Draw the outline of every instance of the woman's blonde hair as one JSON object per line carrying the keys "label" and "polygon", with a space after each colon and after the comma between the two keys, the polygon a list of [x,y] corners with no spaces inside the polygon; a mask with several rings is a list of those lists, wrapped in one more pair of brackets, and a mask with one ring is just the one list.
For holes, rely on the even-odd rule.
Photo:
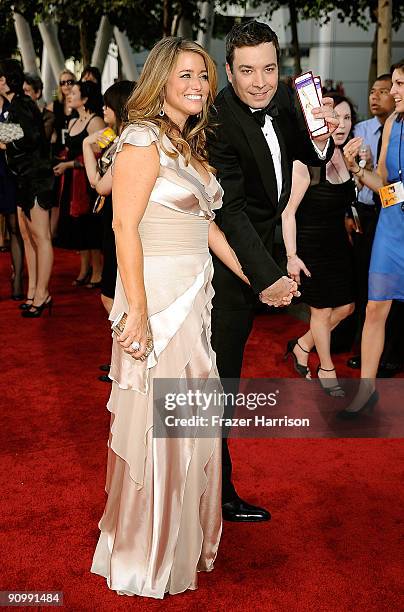
{"label": "woman's blonde hair", "polygon": [[69,69],[65,68],[60,72],[59,76],[57,92],[57,97],[60,103],[64,102],[64,97],[61,88],[60,84],[59,84],[61,79],[63,75],[68,75],[76,82],[76,78],[73,72],[72,73]]}
{"label": "woman's blonde hair", "polygon": [[[158,42],[149,53],[137,85],[127,104],[128,118],[128,124],[145,122],[155,124],[158,128],[160,136],[160,144],[165,153],[172,158],[178,157],[178,152],[166,149],[162,141],[163,135],[166,134],[179,152],[183,155],[187,165],[192,156],[210,168],[207,162],[206,139],[206,132],[209,122],[209,109],[213,103],[217,89],[217,73],[215,63],[205,49],[195,42],[176,37],[167,37]],[[179,137],[177,133],[179,129],[165,114],[161,117],[160,112],[163,108],[165,88],[169,77],[177,61],[178,55],[182,52],[195,52],[203,58],[207,71],[209,86],[209,94],[200,114],[188,118]]]}

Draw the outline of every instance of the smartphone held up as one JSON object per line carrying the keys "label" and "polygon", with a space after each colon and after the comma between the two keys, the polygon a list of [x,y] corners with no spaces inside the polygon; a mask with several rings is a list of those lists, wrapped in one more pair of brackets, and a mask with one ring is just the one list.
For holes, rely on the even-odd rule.
{"label": "smartphone held up", "polygon": [[315,118],[311,111],[315,108],[322,106],[322,93],[321,80],[319,76],[313,76],[313,72],[309,71],[298,76],[294,80],[294,85],[297,95],[309,133],[312,138],[328,133],[329,129],[326,121],[322,118]]}

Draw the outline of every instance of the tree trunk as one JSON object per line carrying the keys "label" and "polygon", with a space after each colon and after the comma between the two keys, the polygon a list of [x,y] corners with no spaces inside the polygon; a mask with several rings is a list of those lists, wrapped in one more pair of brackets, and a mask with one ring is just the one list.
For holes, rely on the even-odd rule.
{"label": "tree trunk", "polygon": [[139,77],[135,60],[134,55],[127,36],[124,32],[120,31],[116,26],[113,29],[114,37],[118,47],[119,56],[121,60],[122,72],[126,79],[133,81],[137,81]]}
{"label": "tree trunk", "polygon": [[376,24],[371,50],[371,57],[369,69],[368,80],[368,90],[370,90],[377,77],[378,72],[377,69],[377,57],[378,35],[378,28]]}
{"label": "tree trunk", "polygon": [[163,0],[163,37],[171,36],[172,30],[172,18],[173,20],[172,11],[172,5],[171,0]]}
{"label": "tree trunk", "polygon": [[293,51],[294,63],[294,69],[295,75],[301,74],[302,70],[301,65],[300,50],[298,36],[298,32],[297,25],[298,19],[295,0],[289,0],[290,21],[292,36],[291,42]]}
{"label": "tree trunk", "polygon": [[40,32],[43,43],[46,47],[54,78],[58,81],[60,72],[64,69],[64,64],[65,62],[62,50],[58,39],[56,23],[50,20],[48,21],[43,21],[38,23],[38,27]]}
{"label": "tree trunk", "polygon": [[33,43],[30,26],[26,20],[20,13],[13,11],[14,24],[19,48],[20,49],[24,72],[27,72],[38,75],[39,73],[38,67],[36,61],[36,55]]}
{"label": "tree trunk", "polygon": [[102,72],[108,53],[109,46],[113,33],[113,28],[109,21],[108,17],[104,15],[101,19],[99,28],[97,34],[94,48],[91,59],[91,65],[97,67]]}
{"label": "tree trunk", "polygon": [[378,0],[378,32],[377,55],[377,74],[389,73],[391,62],[391,42],[392,20],[392,0]]}
{"label": "tree trunk", "polygon": [[86,66],[90,64],[90,54],[88,42],[88,31],[87,26],[85,20],[81,20],[79,25],[80,43],[80,47],[83,65]]}
{"label": "tree trunk", "polygon": [[197,37],[197,42],[202,46],[208,51],[209,51],[213,28],[214,20],[214,4],[213,0],[205,0],[201,5],[201,9],[200,13],[202,24],[204,29],[199,29]]}

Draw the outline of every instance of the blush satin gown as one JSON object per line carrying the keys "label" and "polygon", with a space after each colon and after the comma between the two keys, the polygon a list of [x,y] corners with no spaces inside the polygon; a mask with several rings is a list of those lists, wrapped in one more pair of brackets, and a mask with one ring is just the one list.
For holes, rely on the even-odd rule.
{"label": "blush satin gown", "polygon": [[[111,414],[106,483],[108,498],[99,526],[100,534],[90,571],[105,577],[109,588],[121,594],[163,598],[166,593],[174,594],[197,588],[197,571],[212,571],[221,535],[221,438],[154,438],[152,384],[155,378],[218,379],[215,356],[210,343],[210,316],[213,291],[211,283],[213,268],[208,246],[208,227],[216,209],[221,207],[222,189],[212,174],[206,186],[200,176],[180,155],[175,160],[165,153],[159,142],[158,128],[150,124],[132,124],[123,131],[117,149],[117,155],[124,145],[147,146],[154,142],[160,155],[160,172],[139,228],[144,256],[144,279],[147,298],[149,321],[155,348],[145,362],[137,361],[123,351],[114,338],[111,365],[112,390],[107,407]],[[128,312],[128,305],[118,270],[115,299],[110,316],[111,321],[122,311]],[[165,135],[162,142],[167,150],[176,151]],[[133,168],[133,180],[141,169]]]}

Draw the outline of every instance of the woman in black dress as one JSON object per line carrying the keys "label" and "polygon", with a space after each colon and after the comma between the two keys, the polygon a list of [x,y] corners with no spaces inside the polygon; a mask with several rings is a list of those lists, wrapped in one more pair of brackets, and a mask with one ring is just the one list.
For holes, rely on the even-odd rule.
{"label": "woman in black dress", "polygon": [[49,147],[45,137],[42,116],[36,104],[23,93],[24,73],[19,62],[12,59],[0,60],[0,94],[9,101],[7,123],[18,124],[22,130],[23,136],[5,144],[0,143],[0,148],[5,149],[8,167],[15,176],[17,188],[16,198],[18,207],[19,226],[24,242],[29,277],[27,302],[22,305],[22,315],[27,318],[34,318],[40,316],[45,308],[50,308],[52,303],[48,288],[53,262],[53,252],[50,231],[49,211],[52,206],[52,192],[54,180],[50,162]]}
{"label": "woman in black dress", "polygon": [[[83,144],[84,164],[90,184],[101,195],[98,199],[99,205],[97,209],[101,216],[103,224],[103,235],[102,250],[104,255],[101,285],[101,300],[109,315],[111,310],[114,297],[117,272],[117,265],[115,239],[112,224],[113,215],[112,206],[112,181],[111,166],[113,157],[115,153],[118,140],[118,135],[113,141],[105,139],[104,130],[86,136]],[[104,120],[106,124],[116,135],[120,134],[123,122],[127,120],[126,103],[135,86],[134,82],[124,80],[113,84],[107,89],[104,95]],[[96,144],[102,142],[102,154],[97,160],[93,148]]]}
{"label": "woman in black dress", "polygon": [[90,134],[99,130],[105,126],[103,120],[96,114],[99,109],[98,88],[93,82],[79,82],[73,86],[68,98],[69,105],[78,112],[78,117],[70,120],[67,133],[65,137],[66,151],[66,161],[62,161],[54,167],[55,176],[63,176],[59,199],[60,212],[57,236],[55,243],[58,247],[80,251],[80,268],[78,276],[73,284],[78,286],[85,285],[92,288],[100,286],[102,267],[102,257],[101,253],[102,231],[100,219],[92,211],[94,196],[87,180],[84,167],[82,146],[85,138]]}
{"label": "woman in black dress", "polygon": [[[73,117],[77,117],[77,113],[69,105],[67,99],[76,80],[75,76],[69,69],[64,69],[59,76],[59,80],[56,99],[47,106],[47,110],[51,111],[54,116],[54,127],[51,139],[52,147],[52,154],[55,165],[59,161],[58,156],[65,147],[65,136],[67,132],[69,122]],[[53,238],[56,234],[59,216],[58,197],[60,183],[60,179],[55,180],[54,195],[54,205],[51,211],[51,230]]]}
{"label": "woman in black dress", "polygon": [[294,162],[292,194],[282,217],[283,232],[288,262],[287,267],[289,275],[300,284],[302,300],[310,306],[310,329],[301,337],[288,342],[286,355],[292,355],[296,369],[301,376],[310,378],[311,374],[307,364],[310,351],[315,345],[320,361],[317,372],[321,384],[326,393],[334,397],[343,397],[345,393],[338,383],[330,351],[330,341],[331,331],[354,310],[354,279],[351,246],[345,226],[345,213],[356,199],[355,184],[346,167],[341,148],[349,137],[355,115],[353,105],[347,98],[335,94],[330,96],[334,98],[335,111],[339,120],[339,126],[333,134],[335,152],[325,168],[308,168],[298,161]]}
{"label": "woman in black dress", "polygon": [[[18,300],[23,299],[23,263],[24,251],[22,238],[19,230],[17,217],[16,194],[16,183],[15,178],[12,174],[7,165],[5,151],[0,149],[0,215],[4,216],[6,228],[10,237],[10,251],[12,267],[11,290],[11,299]],[[0,123],[5,122],[8,115],[8,108],[10,104],[3,96],[0,96]]]}

